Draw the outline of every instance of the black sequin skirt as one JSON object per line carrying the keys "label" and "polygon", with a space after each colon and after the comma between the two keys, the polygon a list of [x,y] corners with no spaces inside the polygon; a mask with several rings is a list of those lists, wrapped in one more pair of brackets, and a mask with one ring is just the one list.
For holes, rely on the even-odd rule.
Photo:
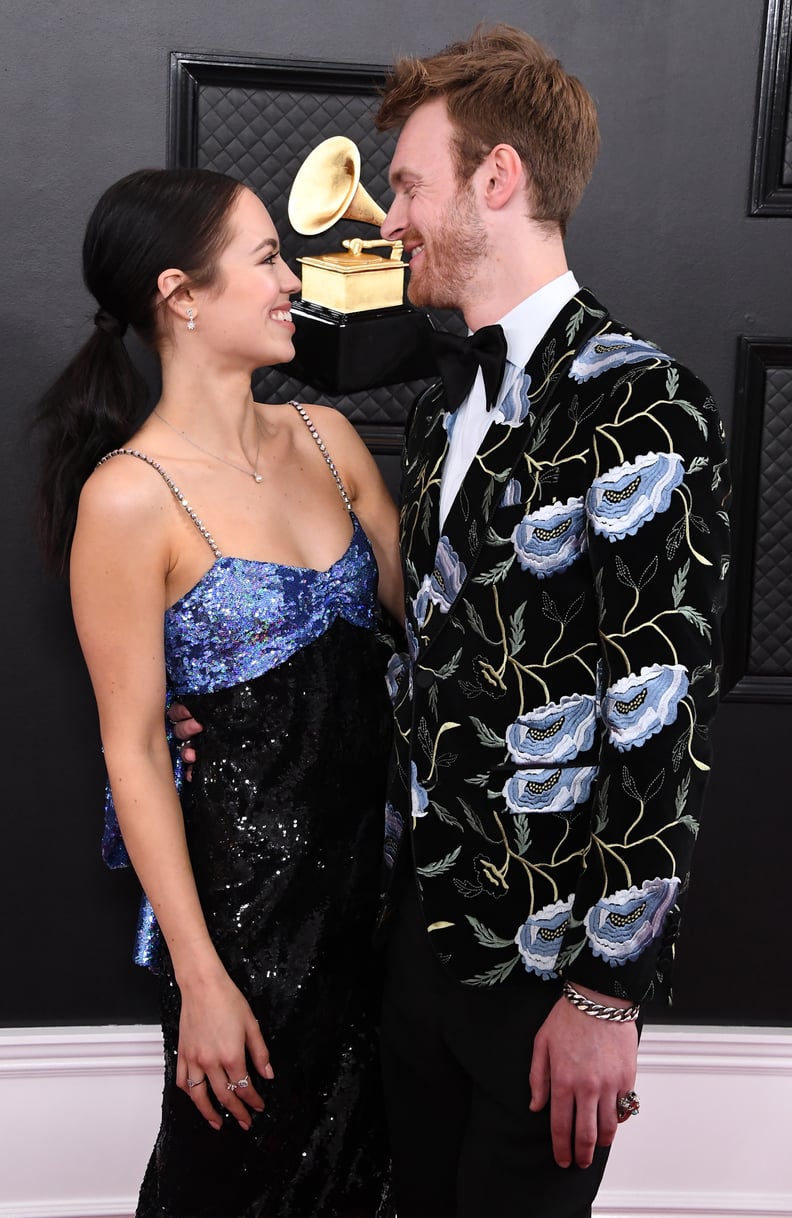
{"label": "black sequin skirt", "polygon": [[251,1004],[269,1048],[276,1079],[266,1082],[250,1072],[267,1105],[247,1133],[226,1116],[220,1132],[211,1129],[175,1082],[180,998],[166,951],[161,966],[165,1070],[162,1125],[141,1191],[137,1218],[387,1218],[391,1214],[376,1039],[378,976],[371,940],[377,906],[384,827],[384,788],[392,720],[384,679],[386,652],[372,633],[338,619],[326,634],[262,677],[218,693],[183,698],[205,729],[198,742],[199,761],[183,799],[189,846],[198,889],[212,939],[227,970]]}

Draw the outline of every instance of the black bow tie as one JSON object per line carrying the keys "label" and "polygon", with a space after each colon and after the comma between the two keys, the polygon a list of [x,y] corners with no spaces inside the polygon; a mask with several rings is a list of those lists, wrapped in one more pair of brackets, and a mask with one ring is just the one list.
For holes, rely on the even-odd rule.
{"label": "black bow tie", "polygon": [[436,363],[442,379],[449,411],[455,411],[471,390],[478,368],[482,370],[488,411],[494,407],[504,374],[507,351],[507,342],[501,326],[496,324],[484,327],[469,336],[463,337],[443,331],[435,331],[432,335],[432,342]]}

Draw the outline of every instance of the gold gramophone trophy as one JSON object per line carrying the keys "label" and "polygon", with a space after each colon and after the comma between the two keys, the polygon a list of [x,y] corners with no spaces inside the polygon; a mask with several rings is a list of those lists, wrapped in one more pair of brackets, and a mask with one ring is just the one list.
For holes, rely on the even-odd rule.
{"label": "gold gramophone trophy", "polygon": [[[296,369],[308,383],[331,393],[347,393],[434,375],[435,365],[430,346],[431,323],[428,317],[404,304],[404,264],[401,243],[379,239],[365,240],[356,237],[342,242],[342,251],[298,258],[302,268],[302,297],[291,304],[295,332]],[[295,176],[288,204],[289,221],[296,232],[310,237],[321,233],[343,218],[380,227],[386,214],[360,183],[360,153],[353,140],[336,135],[322,142],[310,153]]]}

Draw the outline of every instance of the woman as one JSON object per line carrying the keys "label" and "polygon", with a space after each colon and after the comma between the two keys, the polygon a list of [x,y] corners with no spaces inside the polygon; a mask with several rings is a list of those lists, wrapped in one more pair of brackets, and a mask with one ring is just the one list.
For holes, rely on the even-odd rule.
{"label": "woman", "polygon": [[[250,384],[253,369],[293,358],[289,297],[300,285],[281,259],[276,231],[263,204],[237,181],[202,170],[150,170],[132,174],[106,191],[90,219],[83,249],[84,278],[99,306],[94,333],[42,403],[48,437],[40,498],[41,533],[50,562],[70,573],[74,617],[96,696],[110,784],[124,842],[163,935],[159,964],[166,1063],[162,1127],[141,1191],[137,1218],[368,1218],[389,1212],[377,1092],[369,944],[377,899],[390,716],[384,679],[386,656],[373,631],[376,596],[396,617],[402,611],[395,508],[366,449],[344,417],[328,408],[254,404]],[[179,804],[165,730],[166,690],[180,696],[205,726],[199,765]],[[145,421],[145,394],[121,340],[128,324],[159,354],[162,396]]]}

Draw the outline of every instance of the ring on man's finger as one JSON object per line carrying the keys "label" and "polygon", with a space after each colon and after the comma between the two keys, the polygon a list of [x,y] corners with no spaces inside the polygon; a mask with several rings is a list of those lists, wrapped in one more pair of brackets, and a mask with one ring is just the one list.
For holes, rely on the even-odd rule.
{"label": "ring on man's finger", "polygon": [[187,1085],[190,1091],[195,1087],[198,1086],[207,1081],[207,1077],[205,1076],[198,1080],[193,1080],[188,1077],[186,1081],[187,1081]]}
{"label": "ring on man's finger", "polygon": [[630,1117],[639,1113],[640,1109],[640,1103],[638,1095],[634,1090],[632,1090],[617,1099],[616,1107],[617,1111],[617,1122],[622,1123]]}

